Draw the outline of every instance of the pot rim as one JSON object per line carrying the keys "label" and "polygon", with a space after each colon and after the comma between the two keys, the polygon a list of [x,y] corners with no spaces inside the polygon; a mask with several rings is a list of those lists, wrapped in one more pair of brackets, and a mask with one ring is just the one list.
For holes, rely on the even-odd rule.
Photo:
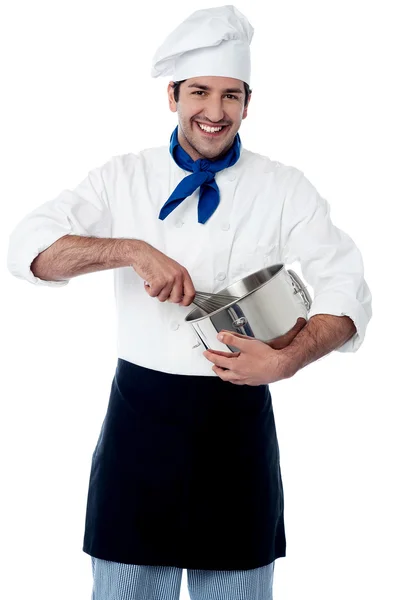
{"label": "pot rim", "polygon": [[266,285],[272,280],[280,274],[282,270],[285,270],[285,265],[282,263],[276,263],[276,264],[265,267],[247,275],[244,277],[232,283],[215,294],[221,294],[227,290],[234,285],[241,281],[245,281],[246,278],[252,277],[265,270],[274,267],[280,267],[275,274],[266,281],[258,286],[254,289],[246,293],[242,296],[240,296],[238,300],[236,299],[229,303],[213,311],[195,319],[189,320],[190,315],[201,307],[196,307],[192,310],[186,315],[185,319],[188,323],[192,324],[205,319],[211,317],[235,304],[250,295],[257,291]]}

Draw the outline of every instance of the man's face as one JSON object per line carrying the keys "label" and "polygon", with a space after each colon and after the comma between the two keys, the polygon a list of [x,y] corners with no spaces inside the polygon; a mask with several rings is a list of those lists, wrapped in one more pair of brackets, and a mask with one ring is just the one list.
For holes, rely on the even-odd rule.
{"label": "man's face", "polygon": [[[174,101],[172,82],[168,84],[168,94],[170,111],[178,113],[178,140],[180,144],[193,160],[204,158],[212,160],[227,152],[234,142],[234,138],[241,125],[241,120],[247,117],[247,106],[244,110],[245,91],[243,82],[238,79],[214,76],[203,76],[188,79],[180,85],[180,91],[178,104]],[[223,126],[222,130],[215,133],[209,133],[201,129],[200,124],[204,126],[218,127]]]}

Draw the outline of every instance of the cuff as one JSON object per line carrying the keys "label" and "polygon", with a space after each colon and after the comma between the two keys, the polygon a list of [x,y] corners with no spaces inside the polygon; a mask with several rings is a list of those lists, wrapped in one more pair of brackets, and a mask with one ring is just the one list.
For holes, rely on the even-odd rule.
{"label": "cuff", "polygon": [[337,292],[326,292],[316,296],[313,301],[308,315],[308,319],[317,314],[329,314],[337,316],[347,316],[351,318],[357,330],[351,338],[340,347],[334,350],[342,353],[349,352],[354,352],[358,350],[364,340],[367,325],[371,317],[371,310],[369,316],[366,312],[363,306],[360,302],[341,293]]}
{"label": "cuff", "polygon": [[51,287],[60,287],[65,286],[69,283],[70,279],[55,281],[42,280],[34,275],[30,267],[33,261],[41,252],[45,250],[61,237],[65,235],[64,233],[56,238],[49,242],[44,243],[32,251],[28,251],[24,252],[23,256],[18,256],[18,261],[14,260],[14,262],[9,256],[8,264],[8,268],[12,275],[13,275],[17,278],[25,280],[35,285]]}

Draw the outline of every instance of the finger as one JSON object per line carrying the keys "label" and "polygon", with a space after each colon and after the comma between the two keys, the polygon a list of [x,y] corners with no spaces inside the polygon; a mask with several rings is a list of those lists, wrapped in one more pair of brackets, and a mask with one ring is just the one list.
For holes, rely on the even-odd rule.
{"label": "finger", "polygon": [[293,328],[286,333],[273,339],[268,341],[267,343],[271,348],[279,350],[284,348],[289,345],[301,330],[306,324],[306,319],[299,317],[296,323]]}
{"label": "finger", "polygon": [[242,383],[237,374],[230,370],[225,370],[215,365],[211,368],[218,376],[218,377],[224,381],[226,381],[237,384],[242,384]]}
{"label": "finger", "polygon": [[222,331],[217,335],[217,339],[229,346],[233,346],[238,348],[238,349],[243,351],[248,350],[252,347],[251,344],[256,339],[248,336],[241,336],[240,334],[236,334],[228,331]]}
{"label": "finger", "polygon": [[173,288],[173,281],[171,282],[166,284],[162,289],[158,295],[157,298],[160,302],[164,302],[169,299],[171,293]]}
{"label": "finger", "polygon": [[210,362],[213,362],[216,366],[227,369],[234,369],[235,363],[237,359],[236,357],[234,358],[227,357],[205,351],[203,354]]}
{"label": "finger", "polygon": [[189,306],[193,301],[195,297],[196,292],[192,281],[188,271],[183,280],[183,295],[182,299],[180,303],[181,306]]}
{"label": "finger", "polygon": [[209,349],[206,351],[209,352],[222,356],[225,356],[229,358],[238,357],[242,353],[238,352],[226,352],[217,350]]}
{"label": "finger", "polygon": [[162,288],[163,287],[159,284],[149,284],[148,282],[144,282],[144,288],[147,294],[151,297],[157,297],[160,292],[161,292]]}
{"label": "finger", "polygon": [[[234,335],[241,338],[246,339],[252,340],[256,339],[255,337],[251,336],[244,335],[237,332],[230,332]],[[229,330],[225,330],[226,332]]]}
{"label": "finger", "polygon": [[153,297],[155,296],[154,291],[152,287],[148,282],[144,282],[144,288],[146,292],[149,296]]}
{"label": "finger", "polygon": [[176,303],[180,302],[183,295],[183,274],[180,269],[175,275],[172,287],[169,298],[168,297],[169,302]]}

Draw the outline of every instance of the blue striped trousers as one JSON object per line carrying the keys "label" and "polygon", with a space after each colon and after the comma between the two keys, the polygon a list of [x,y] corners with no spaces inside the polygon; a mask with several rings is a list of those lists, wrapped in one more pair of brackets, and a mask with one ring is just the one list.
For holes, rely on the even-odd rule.
{"label": "blue striped trousers", "polygon": [[[179,600],[182,575],[183,568],[164,566],[151,566],[120,563],[92,557],[93,588],[91,600]],[[272,590],[274,571],[274,561],[268,565],[256,569],[227,571],[187,569],[187,581],[190,600],[273,600]]]}

